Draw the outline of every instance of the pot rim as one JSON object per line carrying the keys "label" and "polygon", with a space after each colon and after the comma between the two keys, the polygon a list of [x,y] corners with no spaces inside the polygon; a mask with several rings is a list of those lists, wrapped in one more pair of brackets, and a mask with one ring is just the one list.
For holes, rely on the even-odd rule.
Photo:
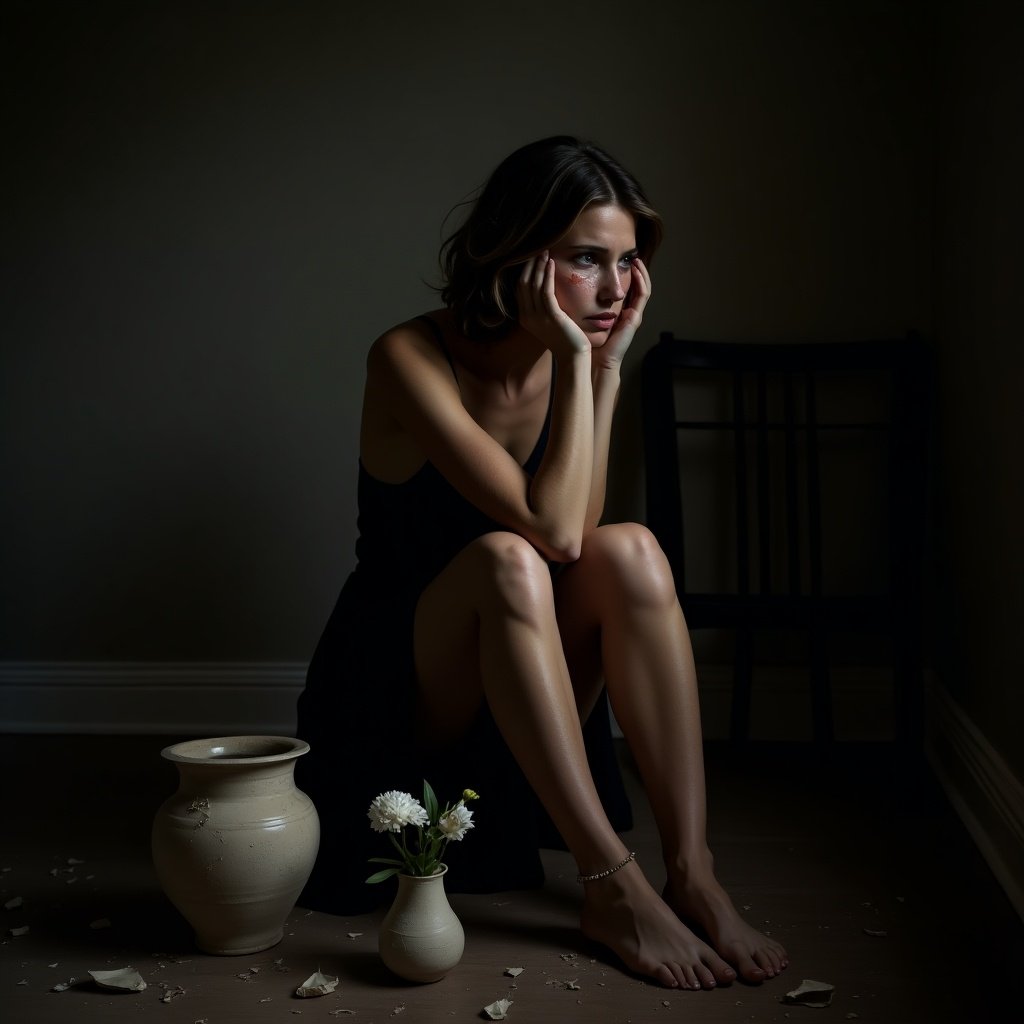
{"label": "pot rim", "polygon": [[441,864],[439,870],[430,875],[414,875],[403,871],[399,871],[397,877],[408,879],[415,882],[421,883],[444,877],[447,873],[448,869],[448,864]]}
{"label": "pot rim", "polygon": [[[167,746],[161,750],[161,756],[172,762],[184,764],[199,764],[213,766],[236,766],[269,764],[292,760],[309,752],[310,748],[306,741],[294,737],[271,735],[254,735],[246,734],[186,740]],[[252,753],[245,753],[244,749],[251,749]]]}

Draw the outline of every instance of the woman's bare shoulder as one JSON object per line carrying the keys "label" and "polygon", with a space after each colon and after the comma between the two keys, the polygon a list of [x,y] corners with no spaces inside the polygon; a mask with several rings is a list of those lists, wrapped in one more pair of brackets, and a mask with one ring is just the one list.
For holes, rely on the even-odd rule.
{"label": "woman's bare shoulder", "polygon": [[400,323],[383,332],[371,345],[368,354],[367,361],[369,369],[386,370],[411,361],[415,363],[425,360],[433,364],[445,362],[444,354],[438,343],[436,331],[424,319],[429,318],[442,332],[447,310],[437,310]]}

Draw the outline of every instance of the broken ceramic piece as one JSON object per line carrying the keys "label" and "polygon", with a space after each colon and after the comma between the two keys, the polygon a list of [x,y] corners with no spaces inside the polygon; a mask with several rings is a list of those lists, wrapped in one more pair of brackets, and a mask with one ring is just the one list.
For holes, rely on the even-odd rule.
{"label": "broken ceramic piece", "polygon": [[147,984],[136,969],[130,967],[111,971],[92,971],[88,972],[96,983],[102,988],[122,992],[140,992],[146,990]]}
{"label": "broken ceramic piece", "polygon": [[489,1019],[496,1020],[502,1020],[506,1019],[509,1009],[514,1001],[505,999],[500,999],[482,1009]]}
{"label": "broken ceramic piece", "polygon": [[787,993],[782,1001],[789,1004],[797,1004],[815,1008],[825,1008],[830,1006],[834,989],[834,985],[809,979],[803,979],[797,988]]}
{"label": "broken ceramic piece", "polygon": [[326,995],[332,992],[338,987],[339,978],[328,976],[318,971],[313,974],[296,989],[296,995],[302,998],[316,997]]}
{"label": "broken ceramic piece", "polygon": [[186,991],[180,986],[173,986],[161,981],[160,986],[163,990],[163,994],[159,1000],[164,1003],[169,1003],[176,998],[185,995]]}
{"label": "broken ceramic piece", "polygon": [[547,985],[571,991],[579,991],[580,989],[577,979],[568,980],[550,979],[546,983]]}

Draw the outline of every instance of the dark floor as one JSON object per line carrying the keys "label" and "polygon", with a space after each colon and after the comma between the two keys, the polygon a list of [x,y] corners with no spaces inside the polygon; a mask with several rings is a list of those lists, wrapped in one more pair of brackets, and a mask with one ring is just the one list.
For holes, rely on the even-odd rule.
{"label": "dark floor", "polygon": [[[352,1019],[360,1024],[480,1019],[483,1005],[511,997],[510,1022],[714,1022],[849,1020],[887,1024],[1024,1021],[1024,996],[1019,978],[1024,961],[1024,928],[926,771],[908,773],[896,766],[886,747],[838,746],[824,759],[805,746],[762,745],[739,754],[724,745],[708,745],[711,834],[720,876],[752,921],[786,943],[793,963],[783,977],[757,988],[738,984],[706,993],[673,993],[631,976],[578,936],[573,865],[565,853],[545,853],[549,882],[538,892],[450,897],[467,931],[466,957],[455,971],[436,985],[410,986],[391,978],[375,955],[378,914],[342,919],[295,909],[281,945],[261,954],[231,959],[196,953],[188,929],[160,892],[148,860],[148,832],[153,813],[175,786],[174,769],[158,757],[169,738],[0,736],[4,821],[0,852],[0,904],[20,895],[24,905],[0,912],[0,1019],[6,1024],[140,1020],[216,1024],[257,1021]],[[150,987],[137,995],[106,994],[82,979],[88,970],[137,967]],[[631,773],[639,821],[628,839],[657,885],[657,839]],[[835,985],[833,1005],[825,1011],[781,1004],[782,997],[805,977]],[[314,1001],[293,998],[294,988],[317,968],[342,979],[336,993]],[[502,972],[513,965],[526,969],[514,982]],[[61,993],[51,989],[72,977],[77,983]],[[26,925],[29,932],[14,938],[10,930]],[[162,995],[183,989],[165,1004]]]}

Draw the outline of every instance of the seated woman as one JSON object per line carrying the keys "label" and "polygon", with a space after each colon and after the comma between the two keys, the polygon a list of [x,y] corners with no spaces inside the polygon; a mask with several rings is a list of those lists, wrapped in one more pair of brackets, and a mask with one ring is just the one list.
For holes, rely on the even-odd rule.
{"label": "seated woman", "polygon": [[[610,433],[623,363],[652,291],[648,265],[661,237],[661,222],[632,176],[602,150],[570,137],[554,137],[520,148],[501,163],[442,252],[444,308],[391,328],[370,349],[361,426],[357,560],[314,656],[299,707],[299,733],[313,748],[299,766],[299,784],[317,803],[323,824],[321,852],[302,905],[346,914],[367,909],[366,858],[377,852],[364,813],[374,794],[391,787],[416,792],[426,776],[443,799],[467,785],[481,793],[473,839],[449,856],[451,887],[485,892],[541,883],[538,849],[547,816],[578,865],[582,887],[581,930],[616,953],[628,967],[673,988],[706,989],[740,976],[754,983],[777,975],[788,963],[784,949],[743,922],[715,876],[706,837],[705,785],[697,690],[690,644],[669,566],[653,536],[641,524],[602,524]],[[660,834],[667,884],[659,896],[618,835],[629,817],[609,738],[605,692],[638,766]]]}

